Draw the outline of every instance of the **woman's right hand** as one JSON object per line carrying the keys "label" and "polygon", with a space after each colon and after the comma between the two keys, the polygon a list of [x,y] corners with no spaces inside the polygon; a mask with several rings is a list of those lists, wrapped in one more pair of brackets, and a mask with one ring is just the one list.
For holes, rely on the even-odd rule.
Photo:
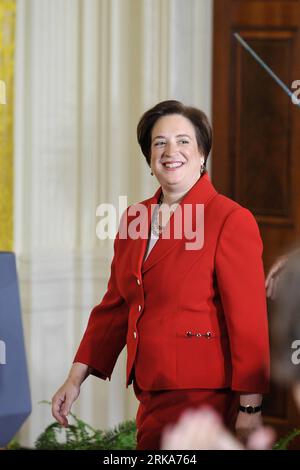
{"label": "woman's right hand", "polygon": [[80,389],[81,384],[84,380],[89,374],[89,368],[87,365],[79,363],[74,363],[72,367],[68,377],[64,384],[60,387],[53,397],[52,400],[52,415],[62,426],[67,427],[69,423],[67,417],[75,400],[79,397]]}
{"label": "woman's right hand", "polygon": [[76,384],[69,377],[66,381],[59,389],[55,394],[52,399],[52,415],[62,426],[67,427],[69,423],[68,422],[67,415],[69,414],[72,405],[79,395],[80,391],[80,385]]}

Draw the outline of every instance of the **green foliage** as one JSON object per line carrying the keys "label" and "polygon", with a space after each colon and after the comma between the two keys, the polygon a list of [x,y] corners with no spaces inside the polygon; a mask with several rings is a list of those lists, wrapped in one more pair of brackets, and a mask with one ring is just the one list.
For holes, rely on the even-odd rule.
{"label": "green foliage", "polygon": [[287,450],[289,445],[296,437],[300,435],[300,429],[295,429],[285,436],[279,439],[273,446],[273,450]]}
{"label": "green foliage", "polygon": [[[64,428],[57,423],[51,423],[38,438],[35,444],[36,449],[61,450],[132,450],[136,449],[136,425],[134,421],[127,421],[122,423],[111,430],[107,431],[96,430],[83,421],[77,418],[74,414],[70,414],[73,418],[75,423],[67,428]],[[287,450],[290,444],[296,437],[300,436],[300,429],[295,429],[278,440],[273,446],[273,450]],[[18,449],[18,444],[14,443],[15,447],[11,444],[10,449]]]}
{"label": "green foliage", "polygon": [[12,439],[7,446],[6,450],[20,450],[21,448],[21,447],[18,441],[14,439]]}
{"label": "green foliage", "polygon": [[[120,424],[111,430],[105,431],[95,429],[83,421],[70,412],[70,416],[74,419],[74,424],[70,424],[66,429],[56,422],[50,424],[38,438],[35,443],[35,448],[39,450],[136,450],[136,426],[135,421],[127,421]],[[300,429],[294,429],[288,434],[277,441],[273,446],[273,450],[287,450],[290,443],[300,435]],[[22,448],[16,440],[12,440],[6,449],[11,450],[18,450]],[[41,403],[50,403],[45,401]]]}
{"label": "green foliage", "polygon": [[134,450],[136,447],[136,426],[134,421],[127,421],[122,423],[111,430],[107,431],[103,431],[95,429],[83,421],[79,419],[73,414],[70,413],[74,420],[75,424],[70,425],[67,429],[56,423],[51,423],[37,439],[35,443],[36,449],[41,450]]}

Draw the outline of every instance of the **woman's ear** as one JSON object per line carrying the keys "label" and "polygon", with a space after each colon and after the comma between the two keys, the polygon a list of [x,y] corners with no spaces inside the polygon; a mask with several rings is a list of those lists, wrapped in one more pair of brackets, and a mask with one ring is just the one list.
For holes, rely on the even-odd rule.
{"label": "woman's ear", "polygon": [[201,157],[201,161],[200,159],[201,164],[200,171],[201,171],[201,175],[205,172],[206,168],[205,170],[204,160],[205,162],[204,157]]}

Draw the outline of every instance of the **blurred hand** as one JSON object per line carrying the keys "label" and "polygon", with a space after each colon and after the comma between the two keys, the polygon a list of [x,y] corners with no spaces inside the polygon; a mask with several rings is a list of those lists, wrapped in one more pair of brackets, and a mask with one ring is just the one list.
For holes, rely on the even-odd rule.
{"label": "blurred hand", "polygon": [[69,425],[67,417],[71,409],[72,404],[76,400],[79,395],[80,391],[80,386],[76,383],[74,383],[69,377],[59,390],[55,394],[52,399],[52,415],[62,426],[66,427]]}
{"label": "blurred hand", "polygon": [[270,427],[261,427],[255,431],[254,431],[250,435],[247,442],[246,448],[249,450],[271,450],[276,438],[276,434],[274,430]]}
{"label": "blurred hand", "polygon": [[223,425],[217,413],[211,408],[203,407],[198,410],[188,410],[183,414],[175,425],[166,427],[162,437],[161,448],[165,450],[240,450],[244,448],[241,443],[231,435]]}
{"label": "blurred hand", "polygon": [[248,434],[248,429],[256,426],[261,423],[261,417],[246,421],[242,417],[237,423],[239,428],[243,430],[243,436],[247,434],[246,445],[244,445],[224,427],[219,416],[212,408],[204,407],[198,410],[187,410],[180,418],[176,424],[167,426],[163,432],[161,444],[161,449],[166,450],[243,450],[247,449],[252,450],[270,450],[275,440],[275,434],[272,428],[265,427],[260,427]]}
{"label": "blurred hand", "polygon": [[280,273],[285,266],[288,258],[288,256],[286,255],[281,257],[273,264],[267,276],[265,284],[267,293],[267,297],[268,297],[274,300],[276,296],[277,292],[277,287]]}

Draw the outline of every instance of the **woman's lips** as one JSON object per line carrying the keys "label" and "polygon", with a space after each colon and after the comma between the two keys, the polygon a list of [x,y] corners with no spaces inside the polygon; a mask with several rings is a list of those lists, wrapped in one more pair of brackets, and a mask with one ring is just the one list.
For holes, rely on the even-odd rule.
{"label": "woman's lips", "polygon": [[167,171],[174,171],[180,168],[184,165],[184,162],[178,161],[174,161],[176,162],[166,162],[162,163],[162,164]]}

